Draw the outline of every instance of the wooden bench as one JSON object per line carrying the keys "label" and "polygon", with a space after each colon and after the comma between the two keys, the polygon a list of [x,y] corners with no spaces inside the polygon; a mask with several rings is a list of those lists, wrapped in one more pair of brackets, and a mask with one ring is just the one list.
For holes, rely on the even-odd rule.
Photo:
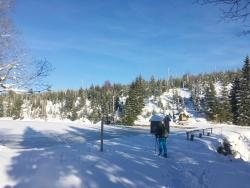
{"label": "wooden bench", "polygon": [[187,140],[191,140],[194,138],[191,139],[190,136],[190,135],[194,135],[194,133],[199,132],[200,132],[200,136],[199,134],[200,137],[202,132],[202,135],[205,135],[205,131],[209,130],[207,131],[209,131],[208,134],[209,137],[209,134],[212,134],[212,129],[214,128],[204,128],[202,129],[196,129],[188,131],[186,131],[187,139]]}

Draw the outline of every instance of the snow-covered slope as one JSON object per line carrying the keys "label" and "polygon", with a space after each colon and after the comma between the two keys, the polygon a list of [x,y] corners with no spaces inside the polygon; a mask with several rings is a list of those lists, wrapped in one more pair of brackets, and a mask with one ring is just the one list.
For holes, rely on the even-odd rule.
{"label": "snow-covered slope", "polygon": [[158,97],[152,96],[147,99],[145,99],[144,104],[145,102],[145,106],[142,111],[141,115],[138,116],[138,120],[134,122],[136,123],[134,124],[143,125],[148,125],[149,123],[150,117],[154,114],[161,114],[165,115],[168,114],[172,114],[175,107],[175,105],[173,101],[173,97],[174,93],[176,93],[180,96],[184,98],[190,98],[190,92],[187,91],[183,89],[170,89],[170,90],[164,93],[160,96]]}

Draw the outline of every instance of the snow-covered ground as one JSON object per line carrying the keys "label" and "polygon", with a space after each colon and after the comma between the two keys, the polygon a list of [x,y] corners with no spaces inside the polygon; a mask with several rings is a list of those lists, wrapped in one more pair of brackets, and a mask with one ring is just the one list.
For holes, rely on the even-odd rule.
{"label": "snow-covered ground", "polygon": [[155,141],[154,136],[150,135],[148,128],[140,129],[138,128],[134,129],[118,127],[105,126],[105,133],[104,152],[99,152],[99,135],[100,125],[83,125],[75,123],[22,121],[0,120],[0,187],[7,188],[76,188],[123,187],[160,187],[181,188],[185,187],[196,188],[204,187],[208,188],[235,187],[247,188],[250,184],[250,163],[244,161],[240,159],[233,159],[230,157],[221,155],[216,152],[216,148],[220,143],[221,138],[234,132],[241,133],[247,136],[240,139],[249,143],[246,132],[249,132],[250,128],[245,128],[240,131],[237,126],[215,125],[214,134],[193,141],[187,141],[185,132],[186,128],[212,126],[207,122],[190,122],[189,127],[175,128],[171,128],[172,131],[168,139],[168,159],[157,156],[155,149]]}

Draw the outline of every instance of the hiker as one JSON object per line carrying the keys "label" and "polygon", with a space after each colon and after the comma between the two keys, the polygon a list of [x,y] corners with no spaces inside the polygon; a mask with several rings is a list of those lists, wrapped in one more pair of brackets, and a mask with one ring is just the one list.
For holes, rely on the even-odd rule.
{"label": "hiker", "polygon": [[[158,131],[156,132],[158,132],[159,142],[159,154],[157,155],[161,155],[163,152],[163,156],[166,157],[167,157],[167,153],[166,140],[168,136],[169,132],[169,123],[170,119],[167,115],[168,118],[165,117],[164,120],[164,124],[162,124],[158,127]],[[166,125],[165,123],[166,121]]]}

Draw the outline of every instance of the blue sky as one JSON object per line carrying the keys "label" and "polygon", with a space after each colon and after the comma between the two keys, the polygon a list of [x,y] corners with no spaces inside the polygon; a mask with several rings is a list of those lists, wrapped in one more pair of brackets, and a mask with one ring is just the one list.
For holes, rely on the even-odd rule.
{"label": "blue sky", "polygon": [[242,66],[244,58],[250,52],[250,36],[240,37],[236,34],[242,30],[242,23],[225,23],[219,19],[220,14],[218,7],[194,5],[192,0],[98,0],[17,0],[13,17],[20,32],[28,52],[37,59],[47,58],[53,65],[55,70],[48,79],[54,89],[87,87],[92,84],[103,84],[107,79],[114,83],[130,83],[139,73],[148,80],[152,74],[157,78],[167,78],[168,68],[171,76],[177,76],[186,73],[200,73],[221,70],[235,69]]}

